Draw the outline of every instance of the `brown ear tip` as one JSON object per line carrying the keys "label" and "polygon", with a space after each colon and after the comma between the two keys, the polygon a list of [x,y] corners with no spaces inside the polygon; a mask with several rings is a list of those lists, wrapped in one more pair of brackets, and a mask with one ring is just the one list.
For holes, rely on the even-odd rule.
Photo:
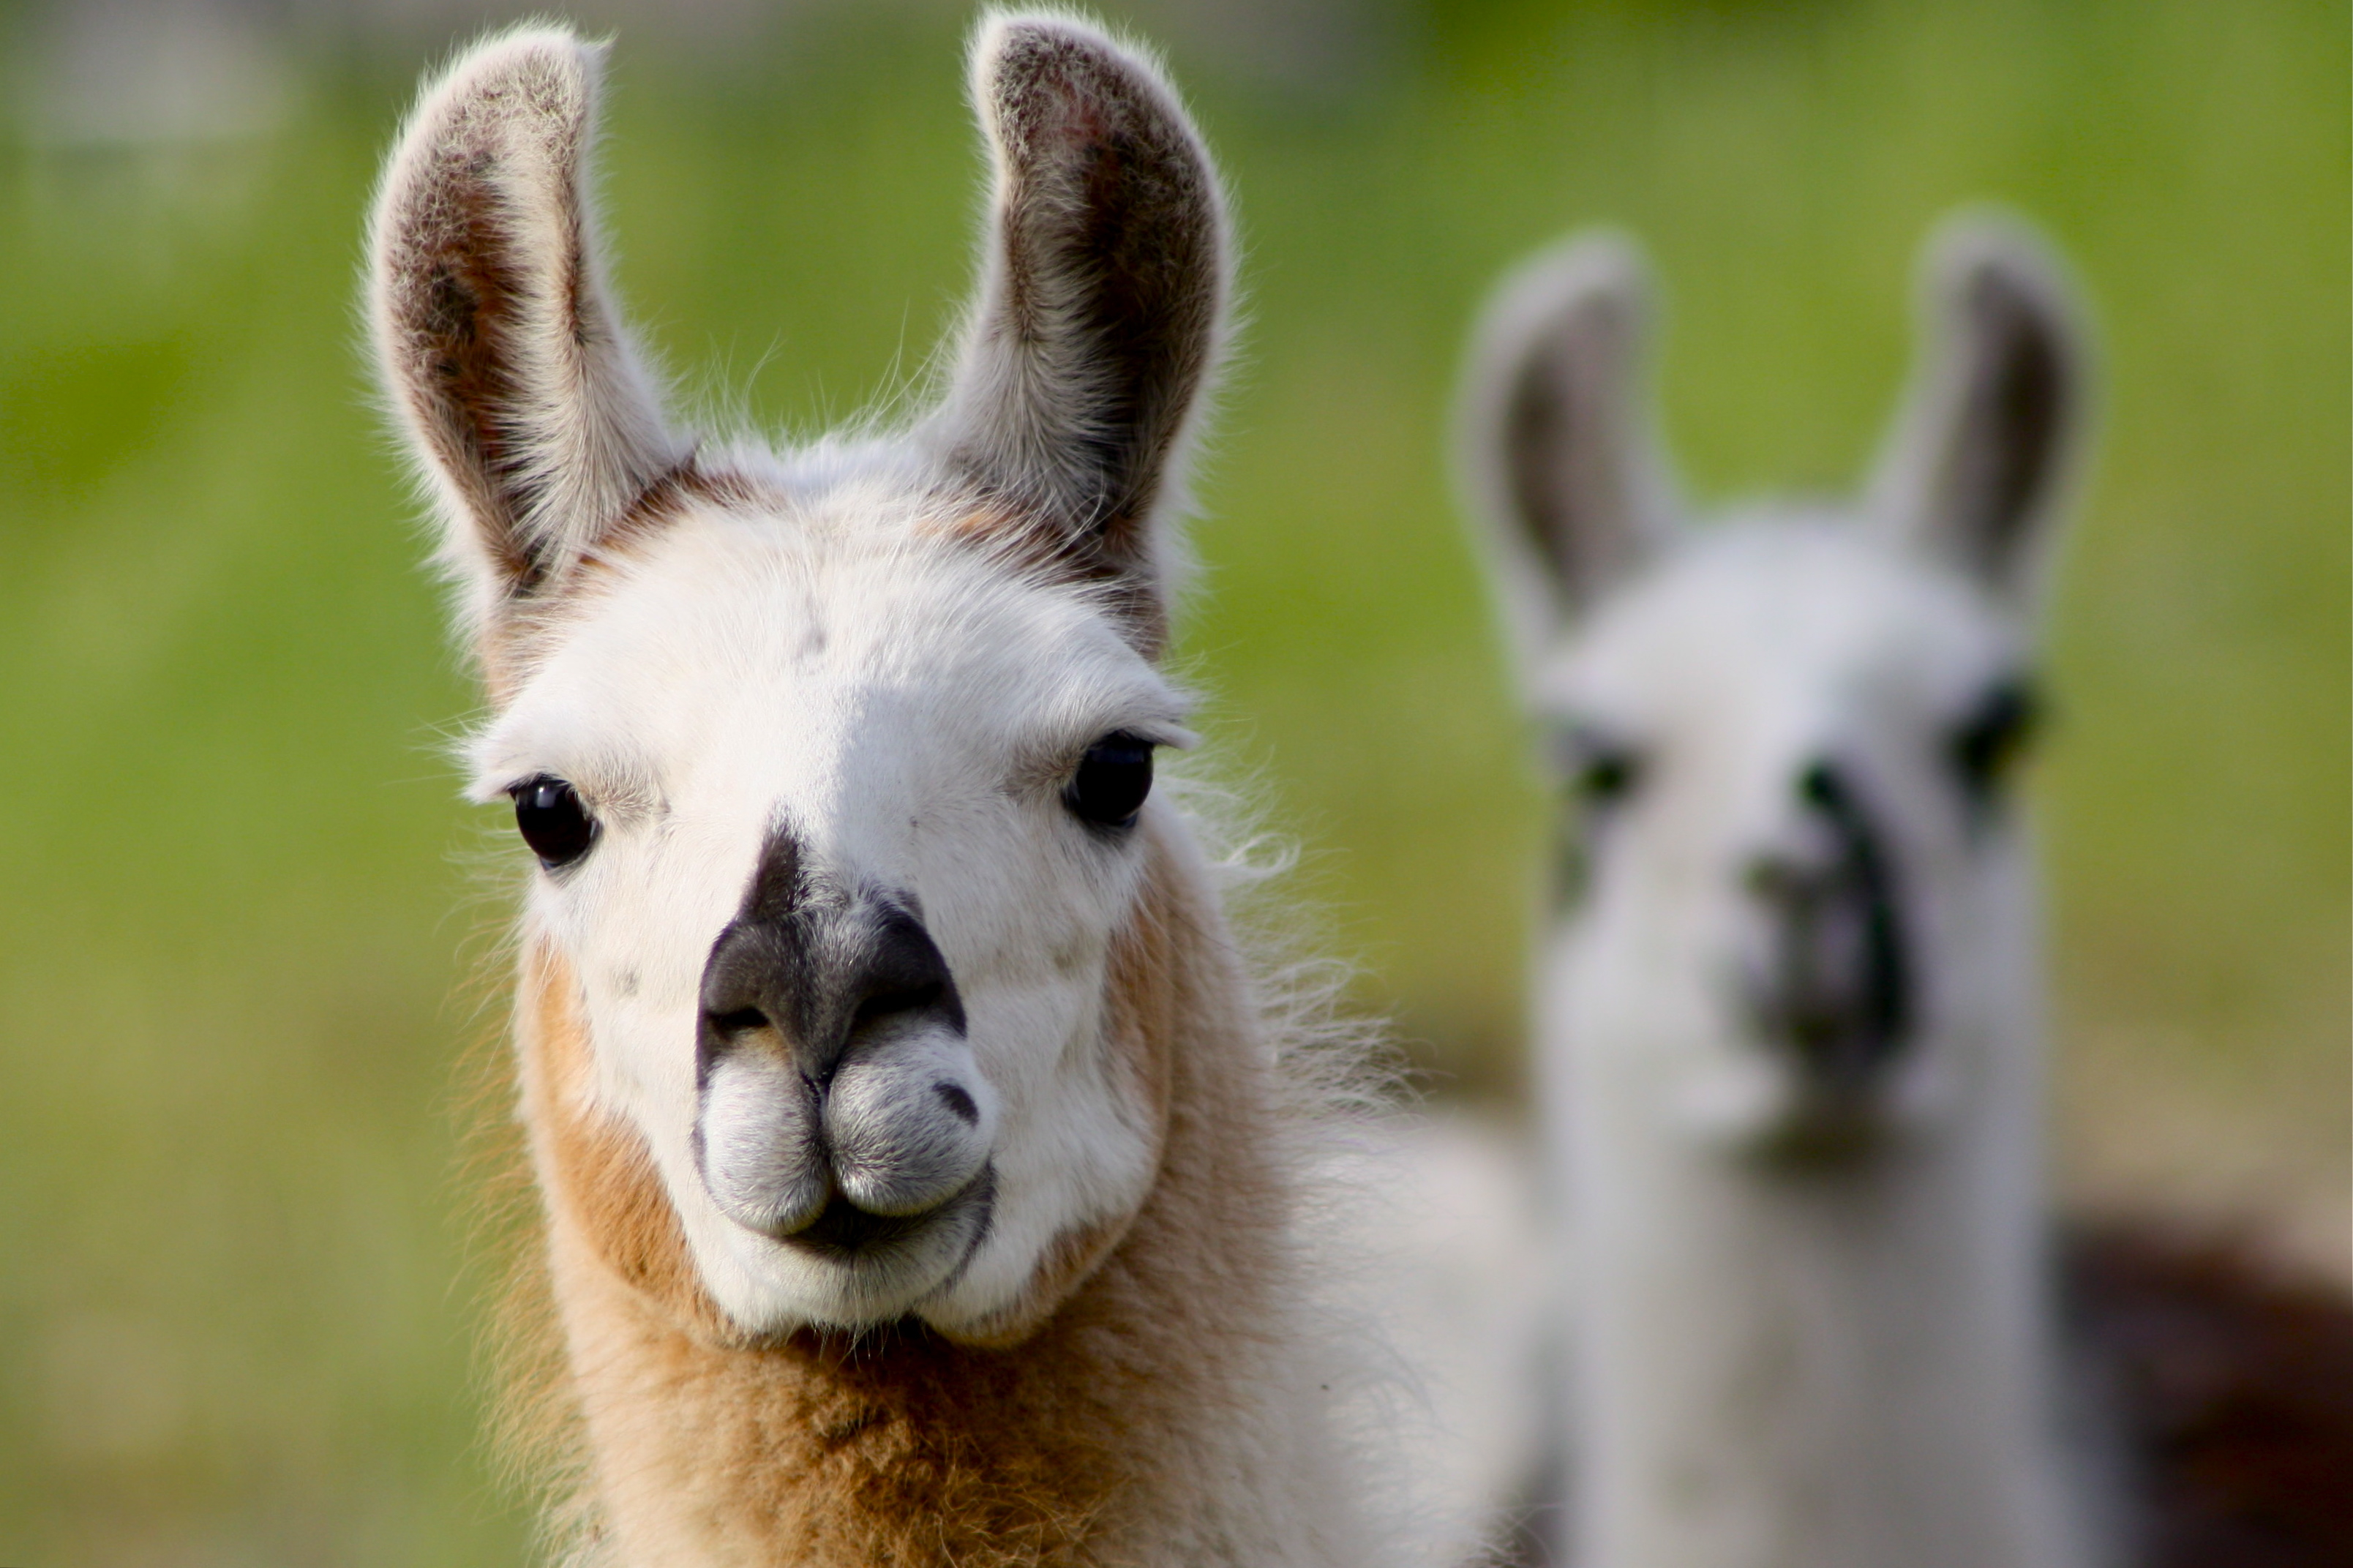
{"label": "brown ear tip", "polygon": [[1599,318],[1638,324],[1651,310],[1653,289],[1650,267],[1641,246],[1630,236],[1612,228],[1578,233],[1528,259],[1499,293],[1522,319],[1555,324]]}
{"label": "brown ear tip", "polygon": [[1648,331],[1656,308],[1651,269],[1642,248],[1631,237],[1612,228],[1578,232],[1526,259],[1494,289],[1474,339],[1475,378],[1499,393],[1569,341],[1596,347],[1596,334],[1621,353],[1635,353]]}
{"label": "brown ear tip", "polygon": [[427,91],[416,121],[419,127],[473,117],[488,110],[504,115],[570,121],[586,116],[607,46],[583,40],[567,27],[535,25],[516,27],[487,37],[458,58]]}
{"label": "brown ear tip", "polygon": [[982,20],[976,38],[976,53],[983,58],[1024,62],[1049,60],[1058,57],[1090,56],[1102,59],[1114,59],[1124,52],[1103,29],[1071,16],[1045,12],[1000,11],[989,14]]}
{"label": "brown ear tip", "polygon": [[1098,104],[1134,94],[1140,85],[1166,91],[1155,63],[1102,29],[1075,16],[1048,13],[998,12],[987,17],[976,31],[972,51],[973,75],[980,96],[1004,110],[1034,110],[1040,100],[1038,89],[1052,83],[1067,89],[1066,107],[1075,109],[1078,99]]}
{"label": "brown ear tip", "polygon": [[2053,337],[2073,337],[2079,314],[2073,281],[2055,247],[2031,223],[2003,208],[1976,207],[1957,211],[1940,223],[1924,250],[1923,282],[1928,310],[1942,312],[1961,311],[1976,318],[1995,311],[2014,321],[2041,325]]}
{"label": "brown ear tip", "polygon": [[572,28],[559,25],[526,24],[488,34],[469,49],[460,66],[490,71],[504,68],[526,68],[534,62],[577,68],[602,54],[607,47],[601,42],[586,41]]}

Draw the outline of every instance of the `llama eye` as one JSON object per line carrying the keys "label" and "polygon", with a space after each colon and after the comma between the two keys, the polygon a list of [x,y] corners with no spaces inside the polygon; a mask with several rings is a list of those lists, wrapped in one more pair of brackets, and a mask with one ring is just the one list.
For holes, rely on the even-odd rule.
{"label": "llama eye", "polygon": [[518,830],[545,868],[554,870],[578,860],[591,847],[596,836],[596,826],[568,783],[543,775],[516,785],[509,792],[513,799]]}
{"label": "llama eye", "polygon": [[1557,743],[1556,763],[1572,795],[1584,805],[1599,807],[1618,804],[1630,796],[1641,780],[1643,770],[1641,756],[1631,745],[1581,725],[1567,731]]}
{"label": "llama eye", "polygon": [[1948,761],[1967,794],[1975,803],[1989,801],[2031,736],[2041,713],[2033,689],[2022,678],[2002,681],[1988,689],[1967,719],[1952,731],[1947,743]]}
{"label": "llama eye", "polygon": [[1101,828],[1123,828],[1133,824],[1151,788],[1153,778],[1153,744],[1134,735],[1120,732],[1103,737],[1088,749],[1062,795],[1067,807],[1082,819]]}

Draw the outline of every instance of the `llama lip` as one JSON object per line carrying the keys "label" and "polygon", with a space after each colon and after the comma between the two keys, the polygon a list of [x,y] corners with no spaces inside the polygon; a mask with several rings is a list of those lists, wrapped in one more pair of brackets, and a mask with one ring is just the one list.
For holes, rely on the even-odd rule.
{"label": "llama lip", "polygon": [[871,1245],[890,1243],[922,1226],[929,1215],[902,1216],[878,1215],[860,1209],[838,1194],[830,1199],[813,1222],[786,1238],[817,1250],[846,1254],[855,1253]]}
{"label": "llama lip", "polygon": [[961,1228],[966,1233],[960,1255],[967,1255],[987,1235],[994,1205],[995,1175],[993,1163],[963,1189],[935,1207],[910,1215],[885,1215],[862,1209],[836,1191],[813,1221],[798,1230],[776,1238],[783,1244],[827,1260],[845,1264],[897,1262],[943,1231]]}

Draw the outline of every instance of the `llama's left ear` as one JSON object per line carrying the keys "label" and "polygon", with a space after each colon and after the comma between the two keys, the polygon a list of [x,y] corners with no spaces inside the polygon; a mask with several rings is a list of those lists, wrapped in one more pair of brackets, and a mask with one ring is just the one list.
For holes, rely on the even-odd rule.
{"label": "llama's left ear", "polygon": [[1871,514],[1910,543],[1963,568],[2004,599],[2029,605],[2035,596],[2059,516],[2085,445],[2088,336],[2063,268],[2047,246],[2021,223],[2005,216],[1972,213],[1946,222],[1924,252],[1919,308],[1926,346],[1909,396],[1873,480],[1869,498]]}
{"label": "llama's left ear", "polygon": [[978,295],[967,318],[945,401],[924,426],[951,466],[1007,509],[1010,526],[1039,532],[1063,570],[1120,588],[1140,643],[1155,651],[1166,633],[1164,517],[1179,503],[1185,448],[1221,348],[1231,270],[1227,225],[1215,171],[1183,107],[1153,65],[1089,26],[1063,17],[1011,16],[986,21],[971,50],[972,94],[995,163],[992,213]]}
{"label": "llama's left ear", "polygon": [[607,292],[587,186],[602,51],[557,28],[520,28],[478,46],[426,90],[388,165],[372,219],[370,314],[375,360],[406,435],[438,490],[448,528],[443,552],[468,582],[475,618],[494,627],[505,609],[557,587],[576,560],[622,524],[648,489],[683,460],[687,448],[666,430],[652,382]]}
{"label": "llama's left ear", "polygon": [[1457,457],[1466,505],[1484,535],[1491,571],[1525,673],[1577,616],[1673,542],[1679,508],[1656,430],[1649,382],[1652,290],[1643,257],[1629,238],[1607,231],[1580,235],[1528,260],[1497,289],[1475,331],[1457,422]]}

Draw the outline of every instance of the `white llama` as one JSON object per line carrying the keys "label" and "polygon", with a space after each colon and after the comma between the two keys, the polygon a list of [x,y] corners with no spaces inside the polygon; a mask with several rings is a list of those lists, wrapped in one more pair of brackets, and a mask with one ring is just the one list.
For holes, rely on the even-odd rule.
{"label": "white llama", "polygon": [[1656,439],[1647,383],[1648,290],[1639,257],[1618,237],[1582,237],[1535,260],[1504,287],[1478,335],[1461,432],[1466,477],[1514,637],[1525,694],[1567,789],[1563,900],[1542,950],[1537,1064],[1553,1184],[1575,1275],[1566,1355],[1570,1560],[1587,1568],[2075,1568],[2115,1533],[2094,1468],[2062,1430],[2045,1280],[2035,882],[2025,827],[2005,776],[2032,717],[2036,609],[2084,425],[2084,336],[2056,268],[2015,226],[1978,218],[1948,226],[1923,269],[1929,353],[1861,505],[1759,507],[1690,529]]}
{"label": "white llama", "polygon": [[607,289],[587,185],[600,56],[560,30],[511,32],[471,52],[426,91],[389,164],[373,220],[372,331],[384,380],[432,489],[494,711],[470,748],[477,800],[509,799],[536,861],[522,918],[515,1040],[561,1363],[553,1398],[578,1471],[581,1561],[636,1564],[1376,1564],[1405,1558],[1404,1538],[1365,1522],[1370,1488],[1334,1410],[1348,1392],[1341,1334],[1312,1312],[1298,1172],[1313,1112],[1282,1067],[1285,1026],[1236,950],[1196,833],[1153,784],[1155,751],[1187,744],[1186,699],[1162,671],[1184,457],[1227,324],[1230,246],[1217,177],[1178,101],[1150,64],[1075,20],[992,18],[973,45],[971,89],[996,166],[981,279],[941,402],[909,427],[787,451],[705,449],[674,430]]}

